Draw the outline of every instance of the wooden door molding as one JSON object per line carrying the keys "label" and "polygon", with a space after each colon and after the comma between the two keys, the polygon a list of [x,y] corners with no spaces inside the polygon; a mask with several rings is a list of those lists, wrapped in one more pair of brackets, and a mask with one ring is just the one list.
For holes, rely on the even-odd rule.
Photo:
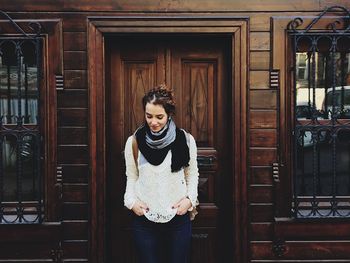
{"label": "wooden door molding", "polygon": [[105,126],[106,122],[105,103],[105,73],[104,38],[111,33],[173,33],[212,34],[228,34],[232,36],[232,63],[231,72],[227,73],[231,76],[232,110],[231,114],[232,134],[232,156],[233,192],[234,229],[235,253],[235,262],[247,262],[248,258],[247,217],[247,113],[248,42],[248,18],[241,18],[215,15],[209,16],[156,16],[152,15],[148,16],[143,15],[137,16],[130,14],[130,16],[96,17],[88,17],[88,41],[89,117],[90,176],[90,250],[90,262],[97,263],[105,262],[105,235],[106,209],[105,205],[106,187],[106,133]]}

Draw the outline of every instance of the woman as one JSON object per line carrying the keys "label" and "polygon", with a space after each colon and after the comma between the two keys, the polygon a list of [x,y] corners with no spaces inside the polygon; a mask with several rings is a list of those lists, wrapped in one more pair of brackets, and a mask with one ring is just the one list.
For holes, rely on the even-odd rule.
{"label": "woman", "polygon": [[158,263],[162,262],[177,263],[183,263],[188,262],[188,258],[192,229],[190,219],[190,213],[193,215],[197,200],[198,173],[197,162],[197,148],[193,136],[181,129],[177,128],[172,118],[175,113],[175,104],[172,92],[163,84],[147,92],[142,100],[143,107],[145,114],[145,123],[138,128],[133,135],[128,138],[125,147],[126,173],[127,179],[126,191],[124,197],[124,205],[134,212],[133,234],[140,263]]}

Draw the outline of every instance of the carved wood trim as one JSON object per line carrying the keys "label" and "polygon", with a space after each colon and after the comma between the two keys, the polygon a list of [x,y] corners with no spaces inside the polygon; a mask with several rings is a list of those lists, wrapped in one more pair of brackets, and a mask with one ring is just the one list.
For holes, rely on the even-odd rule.
{"label": "carved wood trim", "polygon": [[105,206],[106,182],[106,157],[105,118],[104,47],[104,37],[106,33],[136,33],[140,32],[145,33],[219,33],[230,34],[232,38],[232,69],[231,75],[232,85],[232,99],[235,103],[232,112],[232,136],[233,140],[232,151],[232,158],[234,179],[235,185],[233,185],[234,193],[234,222],[235,230],[233,234],[235,241],[235,258],[237,262],[246,262],[248,258],[248,242],[247,233],[248,229],[247,206],[247,158],[247,132],[247,98],[248,24],[247,18],[241,18],[226,16],[218,16],[214,14],[210,16],[147,16],[143,15],[139,16],[88,17],[88,38],[89,96],[89,137],[91,172],[90,183],[91,195],[90,199],[91,205],[90,261],[94,263],[105,261],[104,246],[104,231],[106,216]]}
{"label": "carved wood trim", "polygon": [[[47,113],[45,123],[46,134],[44,143],[47,154],[45,174],[46,178],[46,188],[47,204],[46,221],[60,221],[62,211],[56,207],[60,207],[60,201],[55,193],[56,178],[57,154],[57,101],[56,82],[55,75],[63,75],[63,69],[62,22],[61,20],[56,19],[54,20],[47,20],[47,26],[45,29],[49,28],[49,31],[46,37],[46,53],[50,55],[45,58],[44,65],[46,68],[46,87],[45,110]],[[45,20],[41,23],[45,26]]]}

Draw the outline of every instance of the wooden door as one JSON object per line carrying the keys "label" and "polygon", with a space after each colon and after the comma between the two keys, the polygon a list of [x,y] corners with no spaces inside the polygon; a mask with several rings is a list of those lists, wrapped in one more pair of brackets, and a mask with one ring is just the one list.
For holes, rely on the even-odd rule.
{"label": "wooden door", "polygon": [[123,155],[124,144],[127,138],[143,120],[143,111],[140,99],[148,89],[160,83],[165,83],[174,89],[177,106],[175,120],[177,125],[189,131],[196,138],[198,149],[198,159],[200,171],[199,188],[199,213],[193,223],[193,233],[191,255],[191,262],[223,262],[224,257],[232,258],[233,253],[232,196],[232,177],[230,163],[231,138],[229,138],[231,120],[229,94],[230,50],[231,39],[225,36],[191,35],[139,35],[110,37],[106,43],[106,52],[107,144],[108,159],[107,184],[107,254],[108,262],[136,262],[131,238],[130,225],[132,213],[122,206],[125,187],[125,171]]}

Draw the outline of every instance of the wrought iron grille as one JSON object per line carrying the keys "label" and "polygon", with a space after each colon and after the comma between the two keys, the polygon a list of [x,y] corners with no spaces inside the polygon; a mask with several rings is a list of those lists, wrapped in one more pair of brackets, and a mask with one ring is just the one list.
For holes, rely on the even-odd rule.
{"label": "wrought iron grille", "polygon": [[[289,34],[292,42],[294,73],[293,79],[294,87],[292,93],[294,98],[293,105],[294,109],[293,152],[294,157],[293,164],[293,197],[292,212],[296,218],[311,218],[350,217],[350,211],[350,24],[350,12],[343,7],[335,6],[327,9],[303,29],[299,29],[304,21],[300,18],[294,19],[289,25]],[[330,19],[334,19],[324,29],[316,29]],[[340,18],[334,21],[335,16]]]}
{"label": "wrought iron grille", "polygon": [[39,23],[30,23],[26,26],[32,31],[27,33],[5,13],[0,11],[1,15],[7,20],[16,33],[6,33],[0,32],[0,223],[6,224],[13,223],[41,223],[43,218],[43,182],[41,174],[41,146],[42,136],[40,128],[40,89],[42,74],[42,56],[43,40],[40,35],[41,27]]}

